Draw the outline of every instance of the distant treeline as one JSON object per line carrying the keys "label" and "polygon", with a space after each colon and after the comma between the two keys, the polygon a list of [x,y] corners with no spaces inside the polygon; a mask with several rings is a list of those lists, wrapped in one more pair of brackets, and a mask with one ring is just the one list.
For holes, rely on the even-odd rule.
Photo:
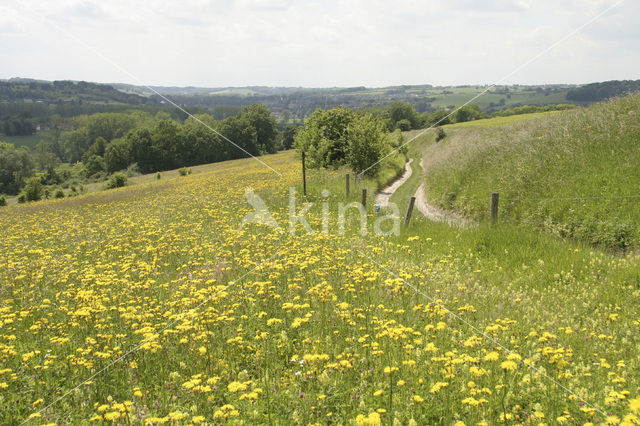
{"label": "distant treeline", "polygon": [[640,80],[629,80],[619,81],[615,80],[599,83],[593,83],[577,88],[569,90],[566,96],[567,100],[586,103],[591,102],[597,102],[611,98],[620,96],[640,91]]}

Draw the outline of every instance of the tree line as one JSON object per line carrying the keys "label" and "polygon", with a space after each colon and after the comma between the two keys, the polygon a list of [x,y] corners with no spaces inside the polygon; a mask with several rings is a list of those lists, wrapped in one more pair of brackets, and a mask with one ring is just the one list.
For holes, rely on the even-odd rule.
{"label": "tree line", "polygon": [[640,80],[627,80],[621,81],[615,80],[605,82],[588,84],[568,91],[566,97],[567,100],[584,103],[604,101],[610,98],[624,95],[640,91]]}
{"label": "tree line", "polygon": [[24,186],[28,177],[38,171],[43,184],[56,185],[68,178],[61,170],[69,171],[63,164],[77,164],[85,178],[92,177],[96,180],[116,171],[133,167],[140,172],[147,173],[276,152],[279,148],[290,148],[293,141],[286,142],[284,136],[293,137],[289,128],[279,138],[277,121],[267,108],[257,103],[243,108],[234,116],[219,120],[208,114],[199,114],[182,121],[174,120],[167,112],[160,112],[155,115],[140,111],[128,113],[102,113],[65,120],[60,117],[53,117],[51,127],[54,135],[52,140],[40,143],[32,152],[26,147],[17,148],[10,144],[3,143],[0,147],[0,193],[17,194]]}

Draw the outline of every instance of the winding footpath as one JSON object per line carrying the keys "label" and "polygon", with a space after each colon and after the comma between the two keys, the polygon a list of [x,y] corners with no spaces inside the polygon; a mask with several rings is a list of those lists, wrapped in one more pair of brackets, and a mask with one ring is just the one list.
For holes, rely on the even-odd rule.
{"label": "winding footpath", "polygon": [[[425,178],[415,193],[416,202],[416,206],[421,213],[429,220],[440,222],[445,222],[451,225],[466,227],[472,223],[466,218],[455,213],[447,211],[439,207],[429,203],[426,197],[425,184]],[[424,176],[424,168],[422,158],[419,163],[423,171]]]}
{"label": "winding footpath", "polygon": [[403,174],[390,185],[381,190],[376,196],[375,201],[376,204],[382,207],[387,206],[391,197],[396,191],[402,185],[411,177],[412,173],[411,163],[413,162],[413,157],[405,164],[405,168]]}
{"label": "winding footpath", "polygon": [[[423,172],[423,177],[422,182],[415,193],[416,202],[415,207],[428,219],[437,222],[444,222],[452,226],[467,227],[474,224],[466,218],[455,213],[447,211],[439,207],[428,202],[425,193],[424,165],[421,159],[419,164]],[[374,202],[382,207],[387,206],[392,195],[411,177],[412,173],[411,163],[415,160],[412,157],[405,165],[405,169],[402,175],[390,185],[386,187],[377,194]]]}

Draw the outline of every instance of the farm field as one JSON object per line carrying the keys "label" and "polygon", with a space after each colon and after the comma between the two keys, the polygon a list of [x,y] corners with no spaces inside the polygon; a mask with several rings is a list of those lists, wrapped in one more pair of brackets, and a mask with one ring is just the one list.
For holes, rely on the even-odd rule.
{"label": "farm field", "polygon": [[[3,283],[0,312],[0,421],[4,424],[76,424],[93,422],[127,424],[478,424],[635,423],[640,415],[639,305],[640,259],[636,253],[617,254],[510,223],[461,229],[415,217],[398,235],[378,236],[373,231],[375,211],[368,203],[368,234],[362,235],[354,216],[341,236],[335,221],[339,202],[359,200],[361,186],[354,182],[349,200],[344,200],[344,171],[309,171],[309,196],[301,196],[299,159],[290,151],[261,158],[283,175],[279,176],[250,158],[206,166],[189,176],[147,180],[128,187],[61,200],[6,207],[0,213],[0,279]],[[263,199],[284,232],[253,223],[239,229],[245,214],[254,211],[244,197],[248,186]],[[305,200],[316,203],[305,214],[314,235],[297,226],[291,236],[288,224],[290,186],[297,189],[297,213]],[[333,218],[323,234],[322,204]],[[382,182],[364,182],[372,195]],[[432,143],[427,135],[420,147]]]}

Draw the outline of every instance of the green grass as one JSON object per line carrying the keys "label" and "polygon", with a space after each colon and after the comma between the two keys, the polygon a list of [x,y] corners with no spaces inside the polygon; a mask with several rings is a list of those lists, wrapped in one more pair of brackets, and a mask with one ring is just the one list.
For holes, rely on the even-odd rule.
{"label": "green grass", "polygon": [[444,126],[445,131],[449,129],[485,128],[492,127],[497,127],[526,121],[540,118],[555,114],[561,111],[551,111],[549,112],[540,112],[500,117],[496,117],[452,124]]}
{"label": "green grass", "polygon": [[[471,123],[466,127],[458,124],[459,129],[441,143],[427,149],[427,197],[443,207],[456,210],[479,220],[484,220],[488,216],[489,197],[492,192],[500,192],[500,216],[502,221],[513,221],[543,228],[563,237],[578,238],[590,243],[616,249],[623,249],[640,244],[640,198],[606,198],[640,195],[639,180],[640,140],[640,96],[636,95],[589,107],[543,115],[533,120],[492,128],[480,128]],[[494,123],[505,123],[513,117],[496,118]],[[560,200],[556,198],[577,198],[588,197],[584,200]]]}
{"label": "green grass", "polygon": [[47,142],[53,141],[53,136],[52,132],[48,131],[41,131],[33,135],[19,136],[12,136],[0,135],[0,141],[9,143],[13,144],[17,147],[24,146],[34,149],[38,143],[42,141]]}
{"label": "green grass", "polygon": [[[497,104],[504,99],[504,107],[513,106],[517,104],[526,105],[543,105],[552,104],[569,103],[566,99],[566,91],[551,93],[547,95],[533,91],[512,91],[510,99],[504,94],[500,94],[488,92],[472,102],[479,105],[482,110],[489,108],[491,103]],[[442,94],[442,90],[435,90],[426,96],[437,98],[430,104],[436,108],[445,108],[452,105],[461,106],[485,90],[484,88],[465,88],[449,89],[442,89],[445,90],[455,92],[450,94]]]}

